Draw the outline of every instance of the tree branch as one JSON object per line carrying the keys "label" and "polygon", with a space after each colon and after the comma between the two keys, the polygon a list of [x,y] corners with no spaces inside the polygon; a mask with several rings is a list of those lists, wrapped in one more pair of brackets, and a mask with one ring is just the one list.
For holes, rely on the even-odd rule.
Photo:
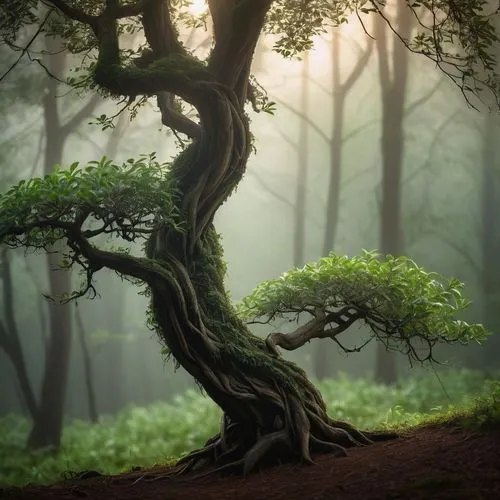
{"label": "tree branch", "polygon": [[352,71],[346,80],[341,86],[342,92],[347,93],[351,88],[353,84],[357,81],[369,60],[370,59],[373,47],[373,39],[369,38],[367,42],[367,46],[358,59]]}
{"label": "tree branch", "polygon": [[61,13],[73,20],[89,25],[95,32],[97,27],[98,16],[94,16],[88,14],[82,10],[71,6],[64,0],[42,0],[42,4],[43,3],[49,6],[53,6],[57,8]]}
{"label": "tree branch", "polygon": [[[147,56],[151,62],[166,57],[172,54],[179,53],[186,55],[186,52],[183,46],[179,41],[177,32],[171,17],[170,6],[170,0],[151,0],[145,8],[142,20],[145,35],[152,52]],[[163,124],[177,132],[183,133],[192,139],[199,139],[201,136],[201,127],[179,111],[174,108],[174,94],[166,92],[159,92],[157,95],[157,101],[161,114],[161,119]]]}
{"label": "tree branch", "polygon": [[264,23],[267,12],[271,6],[272,0],[209,0],[209,6],[214,24],[215,45],[210,56],[208,68],[216,77],[219,82],[234,90],[238,83],[241,87],[236,91],[239,101],[243,102],[246,97],[251,58],[253,54]]}
{"label": "tree branch", "polygon": [[60,12],[71,19],[88,25],[95,30],[100,16],[106,13],[106,15],[115,19],[121,19],[127,17],[137,16],[141,14],[146,6],[152,2],[152,0],[139,0],[134,3],[123,5],[107,5],[103,13],[102,12],[99,16],[91,15],[80,9],[71,6],[64,0],[42,0],[42,3],[47,5],[56,7]]}
{"label": "tree branch", "polygon": [[436,92],[440,88],[444,82],[444,78],[439,78],[435,85],[425,94],[410,104],[406,107],[405,112],[406,117],[408,116],[419,107],[427,102]]}
{"label": "tree branch", "polygon": [[255,171],[256,170],[249,169],[247,172],[254,177],[264,190],[265,190],[275,198],[283,203],[293,209],[295,205],[289,200],[271,188],[266,181],[263,180]]}
{"label": "tree branch", "polygon": [[173,108],[174,97],[171,93],[161,92],[157,96],[157,101],[161,114],[161,120],[164,125],[176,131],[184,134],[193,140],[201,138],[201,129],[200,125],[192,120],[182,113]]}
{"label": "tree branch", "polygon": [[21,53],[18,57],[0,77],[0,82],[5,79],[8,75],[17,65],[25,54],[29,53],[29,49],[43,29],[50,16],[52,12],[51,9],[46,15],[38,27],[36,31],[25,46],[21,49]]}
{"label": "tree branch", "polygon": [[[269,350],[276,355],[278,354],[277,346],[290,351],[300,348],[307,342],[314,338],[334,338],[347,329],[357,320],[362,317],[359,312],[351,313],[352,306],[346,306],[338,311],[329,312],[327,315],[324,310],[320,308],[315,309],[314,314],[314,318],[291,333],[287,334],[276,332],[269,334],[265,341]],[[337,323],[337,327],[325,329],[325,326],[333,322]],[[342,318],[347,315],[346,319]]]}
{"label": "tree branch", "polygon": [[302,120],[304,120],[325,142],[330,143],[330,137],[312,120],[307,116],[294,108],[289,104],[282,100],[273,96],[273,100],[294,114]]}
{"label": "tree branch", "polygon": [[76,129],[85,118],[89,116],[96,107],[101,100],[99,94],[93,94],[86,104],[79,109],[67,122],[60,127],[60,134],[67,135]]}
{"label": "tree branch", "polygon": [[91,265],[96,270],[106,267],[118,273],[130,276],[149,284],[157,279],[165,280],[169,277],[164,268],[153,259],[144,258],[131,256],[124,253],[112,252],[99,249],[93,245],[78,231],[73,231],[67,236],[73,247],[77,247],[81,254]]}

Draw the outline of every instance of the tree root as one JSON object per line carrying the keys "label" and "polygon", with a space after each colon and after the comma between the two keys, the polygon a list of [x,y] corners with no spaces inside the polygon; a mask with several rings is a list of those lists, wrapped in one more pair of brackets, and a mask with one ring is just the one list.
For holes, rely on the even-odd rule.
{"label": "tree root", "polygon": [[[394,439],[399,436],[394,433],[384,433],[362,432],[347,422],[332,420],[325,422],[311,412],[305,410],[303,417],[308,416],[304,421],[300,416],[294,416],[303,431],[298,437],[286,426],[268,433],[254,432],[254,439],[250,440],[240,425],[223,418],[220,433],[209,439],[203,448],[194,451],[179,460],[170,473],[163,475],[143,475],[132,484],[142,481],[173,480],[193,480],[224,472],[246,476],[260,466],[276,464],[292,460],[300,460],[304,463],[314,464],[310,453],[332,453],[337,457],[347,456],[346,448],[369,445],[375,441]],[[198,474],[187,474],[206,469]]]}

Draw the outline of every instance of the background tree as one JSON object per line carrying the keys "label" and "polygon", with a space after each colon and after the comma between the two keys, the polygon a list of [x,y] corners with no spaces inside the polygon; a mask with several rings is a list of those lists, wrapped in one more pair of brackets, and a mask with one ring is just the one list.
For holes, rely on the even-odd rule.
{"label": "background tree", "polygon": [[[275,48],[286,56],[308,48],[312,37],[322,31],[326,22],[342,23],[349,13],[350,3],[332,5],[323,1],[303,3],[265,0],[208,1],[213,26],[214,44],[207,61],[200,61],[180,43],[175,27],[182,20],[180,3],[161,0],[124,4],[111,0],[91,11],[83,4],[49,0],[67,18],[62,22],[49,25],[51,33],[66,34],[66,47],[76,52],[91,51],[96,55],[80,84],[96,85],[112,96],[126,96],[132,102],[139,96],[157,95],[164,123],[193,140],[168,168],[151,157],[144,157],[120,167],[104,159],[81,170],[75,163],[69,170],[18,185],[1,198],[1,235],[6,245],[44,248],[65,239],[70,247],[62,266],[81,265],[87,282],[74,298],[93,290],[93,274],[104,267],[146,284],[151,298],[150,321],[172,356],[190,373],[225,413],[219,434],[207,442],[204,448],[182,459],[182,471],[208,463],[249,472],[266,456],[293,456],[310,463],[310,452],[318,450],[344,454],[344,447],[370,442],[370,438],[348,424],[330,418],[320,394],[299,367],[281,357],[275,348],[288,346],[287,336],[271,335],[266,341],[251,334],[236,313],[224,289],[224,266],[219,238],[213,226],[213,216],[241,180],[253,145],[244,106],[248,98],[259,107],[249,80],[253,52],[264,25],[279,36]],[[482,328],[451,320],[450,315],[464,306],[455,281],[439,287],[415,266],[366,256],[364,260],[335,262],[327,277],[351,271],[354,281],[333,279],[318,286],[305,305],[313,319],[306,335],[310,338],[331,335],[358,319],[364,319],[385,340],[401,341],[403,346],[411,345],[408,339],[420,338],[431,348],[436,341],[462,341],[485,337]],[[452,2],[430,8],[445,9],[449,19],[427,31],[412,48],[440,60],[457,60],[456,52],[436,43],[436,30],[464,47],[458,82],[466,90],[470,78],[480,85],[476,65],[485,66],[493,79],[491,61],[483,55],[484,43],[492,43],[491,26],[476,5],[459,6]],[[110,251],[95,245],[95,237],[112,232],[129,241],[147,235],[145,258],[122,251]],[[125,24],[142,27],[148,47],[140,54],[120,51],[120,34]],[[30,5],[23,3],[14,24],[37,22]],[[197,110],[197,119],[184,114],[175,95]],[[390,281],[400,267],[405,271],[392,287]],[[327,289],[339,282],[344,286],[336,295]],[[490,77],[482,83],[496,91]],[[379,1],[373,1],[373,9],[379,14]],[[408,355],[421,360],[412,347]],[[321,267],[311,276],[321,279]],[[262,305],[256,296],[257,314]]]}
{"label": "background tree", "polygon": [[[407,96],[410,70],[409,63],[410,53],[399,39],[410,40],[414,29],[414,16],[403,2],[397,2],[392,17],[387,6],[382,14],[397,27],[397,34],[392,31],[381,15],[376,18],[374,33],[376,49],[378,56],[378,71],[380,86],[382,110],[381,127],[381,145],[382,168],[380,209],[380,230],[379,247],[382,254],[401,255],[405,253],[405,248],[402,213],[405,136],[404,124],[409,115],[430,98],[441,84],[442,80],[429,91],[412,103],[407,103]],[[393,384],[397,379],[397,356],[386,349],[383,343],[377,343],[375,379],[382,383]]]}
{"label": "background tree", "polygon": [[[331,86],[320,88],[331,97],[331,134],[326,133],[312,121],[312,112],[309,101],[311,75],[309,73],[309,55],[305,53],[301,73],[300,109],[298,110],[282,100],[273,96],[278,103],[296,116],[300,120],[298,142],[292,141],[285,133],[281,134],[288,144],[292,146],[297,153],[298,167],[295,202],[292,207],[295,213],[294,224],[293,266],[303,266],[306,238],[306,211],[308,172],[310,168],[309,161],[309,129],[311,128],[328,145],[328,173],[322,255],[328,255],[334,246],[340,208],[342,157],[344,143],[351,139],[367,125],[373,124],[376,120],[357,128],[344,135],[345,107],[348,95],[356,82],[360,78],[368,63],[372,51],[373,39],[368,39],[366,48],[359,51],[354,66],[343,80],[341,68],[341,37],[339,29],[332,29],[332,39],[328,43],[331,56]],[[328,344],[318,343],[315,350],[313,363],[315,377],[321,380],[332,374],[331,358],[333,351]],[[265,182],[259,183],[265,187]]]}
{"label": "background tree", "polygon": [[498,259],[500,247],[500,233],[496,218],[500,208],[499,183],[500,182],[498,153],[496,152],[497,138],[499,129],[497,116],[491,113],[484,116],[482,163],[481,167],[482,179],[481,233],[480,241],[482,253],[480,279],[483,304],[483,323],[496,334],[492,336],[490,349],[485,350],[485,365],[491,368],[497,365],[496,349],[499,345],[500,331],[500,317],[498,313],[500,301],[500,271]]}
{"label": "background tree", "polygon": [[[306,211],[307,189],[307,181],[309,146],[309,132],[307,122],[301,119],[299,127],[299,134],[297,146],[298,158],[298,165],[296,189],[295,202],[295,215],[293,251],[293,266],[301,266],[304,264],[304,248],[306,236]],[[307,52],[303,59],[301,79],[300,109],[303,116],[309,116],[309,56]]]}
{"label": "background tree", "polygon": [[[381,140],[382,160],[382,181],[380,237],[380,249],[383,254],[401,255],[403,251],[401,220],[401,182],[403,167],[404,135],[403,127],[405,100],[408,77],[408,52],[402,44],[398,43],[395,36],[389,37],[393,42],[391,61],[386,32],[388,27],[382,18],[378,17],[375,24],[374,34],[376,42],[379,66],[379,74],[382,102],[382,136]],[[375,374],[376,380],[385,383],[394,383],[397,378],[396,358],[394,354],[389,352],[381,342],[377,346]],[[408,8],[401,1],[397,6],[397,11],[395,23],[398,27],[398,34],[405,40],[410,38],[412,23],[412,18]]]}
{"label": "background tree", "polygon": [[12,363],[18,379],[20,387],[20,397],[30,416],[34,420],[37,415],[38,407],[37,402],[30,378],[23,350],[15,316],[14,301],[14,292],[12,282],[12,269],[10,255],[7,247],[2,247],[1,260],[2,293],[3,301],[3,315],[6,321],[0,321],[0,346],[4,351]]}
{"label": "background tree", "polygon": [[[59,447],[62,432],[64,409],[71,349],[72,328],[71,305],[58,303],[59,298],[67,296],[72,290],[70,270],[60,269],[60,254],[58,250],[62,242],[55,247],[47,249],[48,293],[54,299],[48,302],[49,322],[49,335],[38,410],[34,424],[28,439],[28,446],[35,448],[41,448],[49,446]],[[69,118],[63,119],[59,109],[61,86],[55,77],[49,77],[43,103],[45,126],[45,148],[43,166],[45,175],[49,174],[55,166],[62,164],[64,146],[69,136],[74,133],[83,120],[89,117],[99,101],[99,95],[93,96]],[[46,48],[48,53],[47,68],[49,74],[59,78],[63,75],[66,62],[66,54],[62,49],[62,45],[57,39],[46,37]]]}
{"label": "background tree", "polygon": [[[71,324],[69,305],[61,306],[53,302],[49,303],[50,334],[47,340],[45,370],[40,399],[37,404],[27,370],[19,334],[16,325],[13,303],[14,292],[11,277],[11,263],[6,254],[3,259],[5,300],[6,328],[4,332],[6,336],[5,350],[15,367],[18,375],[22,394],[34,423],[28,442],[31,447],[58,446],[60,440],[68,366],[70,354]],[[100,99],[98,95],[93,96],[63,124],[58,108],[61,87],[56,78],[48,77],[40,79],[38,75],[32,75],[38,87],[36,91],[31,83],[31,95],[18,90],[8,92],[19,104],[28,107],[36,103],[36,96],[44,94],[42,105],[45,127],[40,138],[40,149],[43,153],[44,173],[50,173],[54,165],[62,163],[62,155],[64,144],[69,136],[74,133],[84,118],[88,117]],[[53,271],[58,268],[59,258],[54,252],[48,252],[47,261],[49,284],[49,294],[54,297],[66,294],[72,291],[70,273]],[[46,71],[51,75],[62,75],[67,56],[55,39],[46,38],[45,52],[52,55],[47,61]],[[9,66],[2,78],[6,80],[7,87],[14,74],[8,70],[14,66]],[[36,170],[39,156],[36,154],[31,174]],[[22,80],[22,73],[16,77],[22,89],[25,85]],[[42,21],[43,25],[48,19],[47,13]],[[32,37],[28,43],[35,41]]]}

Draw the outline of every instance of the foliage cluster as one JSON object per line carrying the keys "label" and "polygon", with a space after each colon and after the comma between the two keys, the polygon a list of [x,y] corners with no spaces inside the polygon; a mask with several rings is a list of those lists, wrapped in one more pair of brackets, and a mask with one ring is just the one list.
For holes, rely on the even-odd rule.
{"label": "foliage cluster", "polygon": [[[202,445],[204,441],[216,432],[219,425],[220,411],[210,399],[192,389],[168,403],[160,402],[144,407],[131,407],[112,417],[105,417],[96,425],[81,421],[73,421],[65,427],[61,452],[40,451],[29,453],[25,450],[25,439],[29,429],[29,422],[23,418],[12,415],[4,416],[0,421],[0,484],[25,484],[29,482],[44,483],[56,481],[62,476],[87,470],[97,470],[109,473],[118,472],[136,466],[147,466],[180,456],[187,451]],[[343,376],[335,380],[327,380],[318,384],[332,416],[347,420],[363,428],[409,424],[417,424],[430,415],[437,415],[451,408],[468,408],[476,397],[493,393],[498,385],[481,372],[450,370],[441,373],[442,387],[432,373],[401,381],[398,386],[392,387],[377,385],[365,380],[356,380]]]}
{"label": "foliage cluster", "polygon": [[383,259],[375,252],[364,251],[360,256],[348,257],[333,254],[300,268],[295,268],[283,274],[279,278],[263,282],[237,306],[241,317],[251,321],[257,319],[266,323],[285,317],[299,320],[304,315],[318,316],[318,310],[326,315],[326,322],[338,324],[338,328],[330,330],[332,339],[341,345],[336,337],[355,320],[363,321],[372,329],[373,337],[383,342],[388,348],[404,352],[411,360],[432,360],[432,347],[440,342],[468,344],[472,341],[483,342],[489,334],[481,324],[471,324],[455,318],[471,303],[462,296],[463,285],[459,280],[445,278],[437,273],[427,272],[408,257],[387,256]]}
{"label": "foliage cluster", "polygon": [[168,176],[168,164],[159,164],[153,154],[141,156],[137,159],[129,159],[121,166],[104,157],[99,161],[92,161],[82,169],[76,162],[67,169],[59,168],[45,177],[22,180],[0,197],[0,210],[2,217],[0,224],[0,236],[2,242],[14,247],[21,246],[39,248],[45,248],[68,234],[72,228],[79,231],[85,223],[88,227],[83,227],[82,235],[88,239],[101,234],[115,234],[128,241],[134,241],[139,235],[149,234],[156,228],[158,219],[180,230],[177,210],[175,206],[175,197],[177,193]]}

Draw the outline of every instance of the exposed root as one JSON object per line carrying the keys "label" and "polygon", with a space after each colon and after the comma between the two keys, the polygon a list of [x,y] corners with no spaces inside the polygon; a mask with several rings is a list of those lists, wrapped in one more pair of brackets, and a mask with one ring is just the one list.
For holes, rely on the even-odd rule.
{"label": "exposed root", "polygon": [[211,226],[194,253],[195,265],[171,255],[182,255],[182,248],[173,253],[167,235],[159,240],[154,253],[168,269],[168,282],[152,285],[152,306],[159,332],[172,354],[203,387],[207,393],[224,411],[219,433],[205,443],[203,447],[182,458],[167,476],[143,477],[144,480],[172,479],[187,476],[191,479],[222,472],[246,475],[260,467],[290,461],[299,461],[309,464],[314,463],[311,454],[327,452],[345,457],[347,448],[369,445],[381,435],[364,433],[347,423],[329,418],[324,400],[302,369],[284,358],[272,356],[262,340],[252,335],[236,315],[226,297],[224,289],[220,249],[215,231]]}
{"label": "exposed root", "polygon": [[305,410],[293,397],[289,402],[295,413],[290,413],[292,427],[277,419],[275,425],[278,429],[264,434],[261,429],[253,429],[253,433],[249,433],[247,429],[225,417],[222,420],[220,433],[209,439],[203,448],[194,451],[179,460],[171,472],[165,475],[143,475],[132,484],[142,481],[173,480],[183,480],[186,474],[199,471],[196,475],[189,474],[184,480],[198,479],[222,472],[238,474],[246,476],[260,465],[271,465],[294,459],[309,464],[314,464],[310,453],[332,453],[337,457],[347,456],[346,448],[369,445],[374,441],[393,439],[398,436],[393,433],[381,433],[361,432],[349,423],[330,419],[326,422],[309,410]]}
{"label": "exposed root", "polygon": [[289,439],[285,430],[282,430],[266,435],[258,440],[258,442],[244,455],[243,470],[243,476],[246,476],[265,455],[274,447],[281,444],[289,444]]}
{"label": "exposed root", "polygon": [[311,435],[310,440],[311,447],[318,452],[325,452],[332,453],[338,457],[342,457],[347,456],[347,452],[345,448],[335,443],[321,440]]}

